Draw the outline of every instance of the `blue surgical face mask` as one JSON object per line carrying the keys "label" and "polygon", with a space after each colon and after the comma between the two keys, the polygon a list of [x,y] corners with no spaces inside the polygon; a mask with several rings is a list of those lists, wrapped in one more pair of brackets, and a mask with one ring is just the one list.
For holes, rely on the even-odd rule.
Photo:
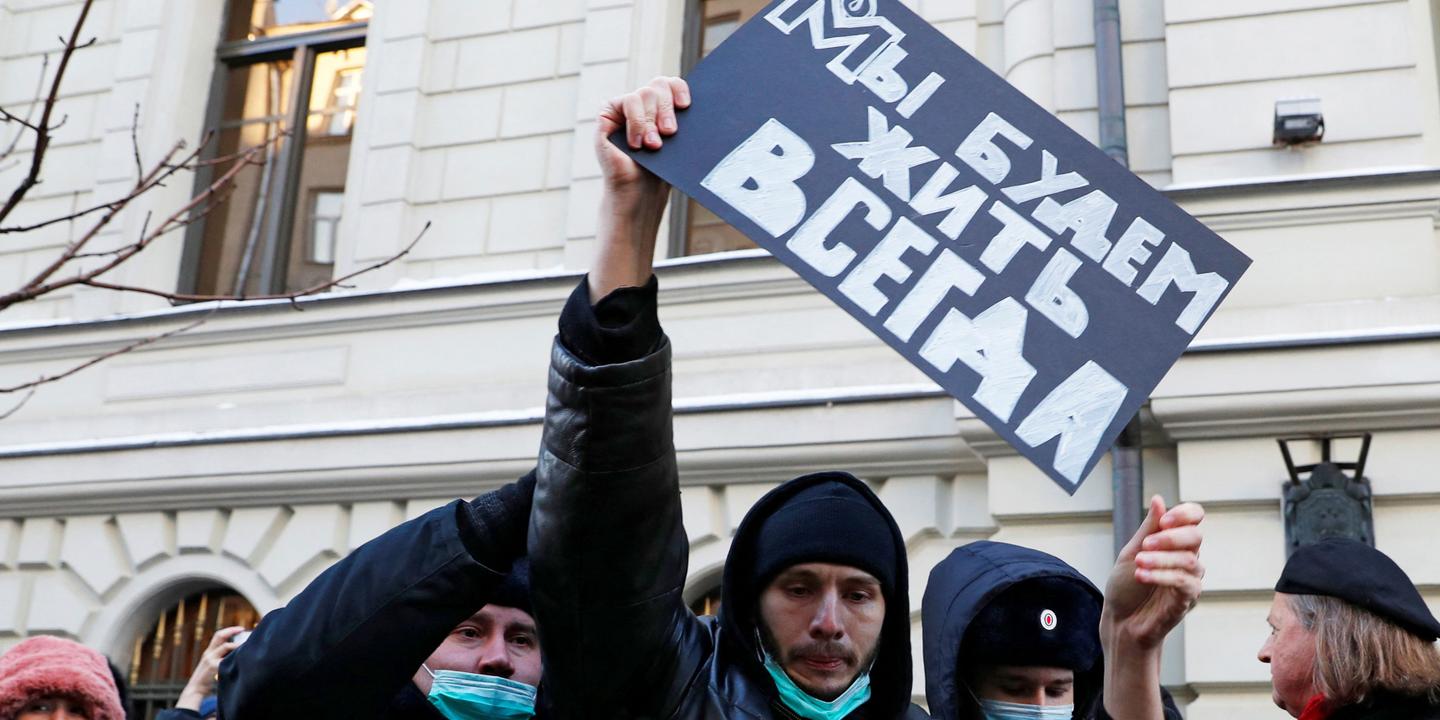
{"label": "blue surgical face mask", "polygon": [[1074,705],[1048,705],[1044,706],[1004,702],[991,700],[978,700],[979,704],[986,720],[1071,720],[1074,713]]}
{"label": "blue surgical face mask", "polygon": [[433,680],[427,699],[449,720],[527,720],[534,716],[537,688],[520,682],[495,676],[446,670],[432,671],[426,666],[422,666]]}
{"label": "blue surgical face mask", "polygon": [[841,720],[868,701],[871,696],[869,669],[859,675],[847,690],[832,701],[825,701],[814,698],[796,685],[762,645],[764,667],[775,683],[781,702],[794,713],[808,720]]}

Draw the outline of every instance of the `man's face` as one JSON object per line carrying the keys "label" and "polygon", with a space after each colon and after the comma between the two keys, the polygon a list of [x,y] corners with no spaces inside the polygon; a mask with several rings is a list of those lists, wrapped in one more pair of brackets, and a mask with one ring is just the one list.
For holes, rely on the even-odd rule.
{"label": "man's face", "polygon": [[790,678],[804,691],[819,699],[830,700],[843,693],[863,670],[867,669],[877,653],[885,612],[885,601],[879,581],[871,575],[853,567],[824,563],[806,563],[793,566],[780,573],[763,591],[760,598],[760,620],[774,658]]}
{"label": "man's face", "polygon": [[972,691],[978,699],[1041,706],[1074,704],[1075,690],[1075,674],[1071,669],[1036,666],[985,666],[969,678],[968,682]]}
{"label": "man's face", "polygon": [[[533,618],[523,610],[491,604],[485,607],[455,627],[424,664],[432,671],[450,670],[503,677],[534,686],[539,686],[542,670],[539,646]],[[428,694],[432,684],[431,676],[422,668],[415,673],[414,683],[422,693]]]}
{"label": "man's face", "polygon": [[1272,680],[1272,696],[1275,704],[1295,717],[1299,717],[1308,702],[1317,692],[1314,685],[1313,671],[1316,654],[1314,631],[1305,629],[1291,607],[1290,594],[1276,593],[1267,620],[1272,631],[1258,653],[1258,660],[1270,665]]}

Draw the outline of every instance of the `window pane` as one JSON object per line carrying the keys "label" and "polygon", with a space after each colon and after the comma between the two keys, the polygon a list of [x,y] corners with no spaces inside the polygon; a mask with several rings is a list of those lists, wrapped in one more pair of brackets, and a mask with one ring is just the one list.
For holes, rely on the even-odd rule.
{"label": "window pane", "polygon": [[226,35],[227,40],[241,40],[311,31],[356,22],[369,20],[374,11],[370,0],[232,0]]}
{"label": "window pane", "polygon": [[311,204],[311,216],[309,244],[309,262],[318,264],[333,265],[336,236],[336,230],[340,219],[343,202],[343,191],[316,191]]}
{"label": "window pane", "polygon": [[361,47],[318,54],[308,110],[307,134],[312,139],[318,136],[348,136],[352,133],[362,86],[366,49]]}
{"label": "window pane", "polygon": [[[683,252],[687,255],[692,255],[757,247],[754,243],[737,230],[693,200],[687,198],[686,231]],[[701,57],[709,53],[745,22],[766,6],[769,0],[703,0],[700,4],[701,26],[700,47],[690,50]]]}
{"label": "window pane", "polygon": [[338,227],[358,100],[362,84],[366,52],[364,47],[317,54],[306,123],[306,138],[300,164],[297,197],[305,203],[295,216],[286,281],[286,291],[297,291],[327,282],[333,275],[335,231]]}
{"label": "window pane", "polygon": [[[198,294],[251,295],[308,289],[327,282],[333,274],[335,232],[338,224],[366,54],[364,47],[316,53],[308,105],[304,109],[303,138],[285,138],[264,151],[264,166],[244,169],[237,178],[233,194],[206,218],[195,288]],[[288,106],[292,95],[293,69],[289,60],[233,68],[228,74],[218,151],[224,156],[258,146],[299,120]],[[334,196],[317,216],[315,204],[321,191]]]}
{"label": "window pane", "polygon": [[[277,209],[264,200],[270,195],[278,166],[276,144],[264,152],[264,166],[244,168],[236,178],[234,190],[227,201],[217,206],[205,219],[201,257],[195,291],[204,294],[257,293],[260,276],[268,216]],[[292,80],[292,63],[286,60],[229,69],[224,92],[224,107],[217,149],[221,156],[229,156],[261,145],[285,128]],[[216,170],[223,173],[225,165]]]}

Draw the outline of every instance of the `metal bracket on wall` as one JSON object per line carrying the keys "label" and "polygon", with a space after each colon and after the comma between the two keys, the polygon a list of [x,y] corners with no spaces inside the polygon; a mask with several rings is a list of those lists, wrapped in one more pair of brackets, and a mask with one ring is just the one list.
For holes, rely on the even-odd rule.
{"label": "metal bracket on wall", "polygon": [[[1363,476],[1372,435],[1367,433],[1336,435],[1326,434],[1278,439],[1290,479],[1282,486],[1282,501],[1287,557],[1300,547],[1331,537],[1347,537],[1374,546],[1373,496],[1370,481]],[[1288,444],[1293,442],[1319,442],[1321,454],[1320,462],[1296,466]],[[1353,461],[1333,461],[1332,456],[1333,441],[1347,439],[1360,439],[1358,458]]]}

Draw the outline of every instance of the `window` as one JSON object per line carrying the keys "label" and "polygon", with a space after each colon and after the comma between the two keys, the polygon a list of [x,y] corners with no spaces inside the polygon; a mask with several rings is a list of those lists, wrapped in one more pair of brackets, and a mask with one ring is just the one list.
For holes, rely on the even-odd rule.
{"label": "window", "polygon": [[135,638],[128,676],[136,719],[151,720],[157,713],[174,705],[216,630],[235,625],[254,627],[261,617],[254,607],[236,592],[226,589],[216,589],[189,595],[161,614],[151,629]]}
{"label": "window", "polygon": [[[757,247],[747,237],[698,203],[676,192],[672,199],[671,256],[693,255]],[[768,4],[768,0],[689,0],[682,69],[686,72],[722,42],[740,26]]]}
{"label": "window", "polygon": [[336,233],[342,207],[343,190],[327,190],[312,193],[308,262],[318,265],[333,265],[335,249]]}
{"label": "window", "polygon": [[[296,291],[328,281],[333,276],[334,242],[365,66],[365,34],[372,9],[369,0],[232,0],[221,45],[206,125],[219,131],[207,152],[210,157],[222,157],[264,146],[264,164],[242,171],[228,200],[189,230],[183,262],[181,292],[212,295],[250,295]],[[214,180],[214,170],[197,174],[197,192]]]}

